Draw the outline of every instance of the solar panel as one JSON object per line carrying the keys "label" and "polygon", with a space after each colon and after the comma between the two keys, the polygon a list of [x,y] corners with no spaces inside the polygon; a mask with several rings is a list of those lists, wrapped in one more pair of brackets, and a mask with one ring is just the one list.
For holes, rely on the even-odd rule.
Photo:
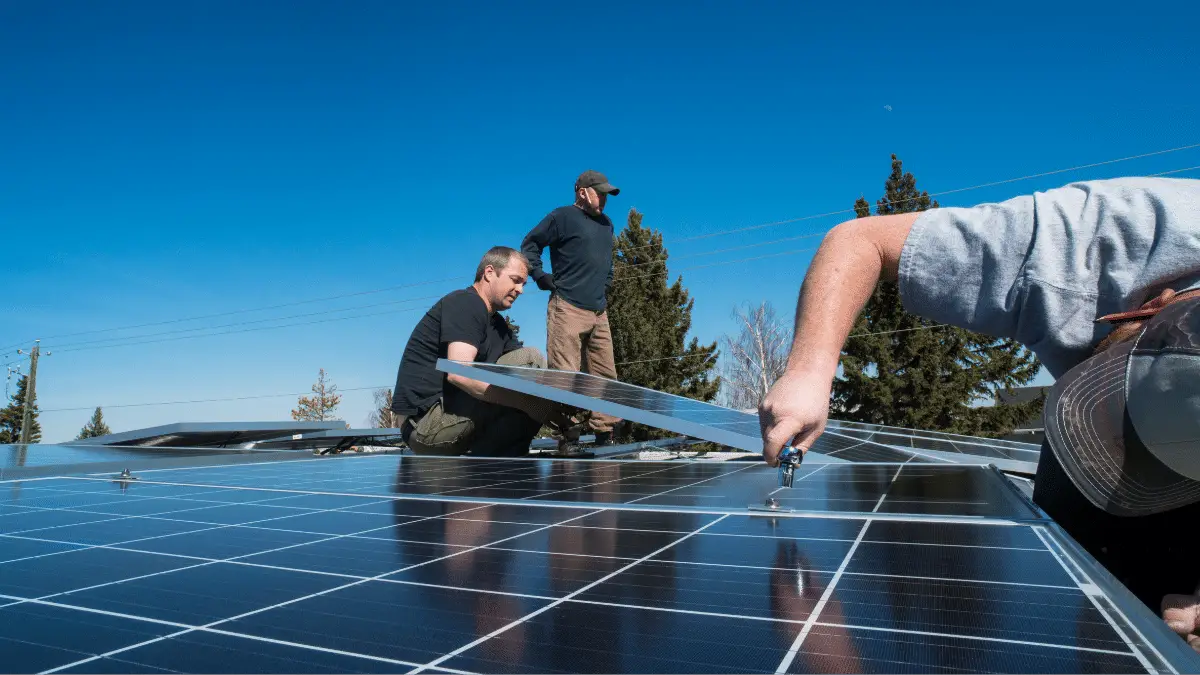
{"label": "solar panel", "polygon": [[[792,490],[778,490],[775,472],[758,462],[713,464],[659,462],[343,455],[239,465],[140,471],[136,482],[116,483],[108,476],[73,476],[0,482],[0,644],[7,668],[22,672],[877,672],[1184,672],[1200,669],[1200,660],[991,467],[910,464],[802,464]],[[761,514],[745,507],[772,492],[794,511]]]}
{"label": "solar panel", "polygon": [[276,453],[258,450],[202,448],[170,448],[103,446],[70,443],[59,445],[54,444],[0,445],[0,479],[25,478],[79,472],[95,472],[116,470],[221,464],[277,458]]}
{"label": "solar panel", "polygon": [[[437,368],[444,372],[451,372],[506,388],[573,406],[605,413],[660,428],[753,452],[761,452],[761,434],[757,415],[582,373],[479,363],[465,363],[440,359]],[[822,461],[814,455],[855,462],[883,462],[906,461],[945,463],[990,463],[994,457],[965,453],[923,452],[915,448],[892,443],[892,437],[879,442],[867,434],[834,426],[817,440],[805,461]]]}
{"label": "solar panel", "polygon": [[830,420],[827,429],[846,436],[921,452],[933,452],[935,456],[943,457],[966,456],[986,458],[1002,469],[1018,471],[1031,474],[1036,472],[1036,467],[1040,454],[1040,446],[1032,444],[935,432],[912,430],[885,426]]}
{"label": "solar panel", "polygon": [[278,421],[274,422],[192,423],[178,423],[112,434],[76,441],[75,444],[174,447],[222,447],[234,445],[245,445],[253,442],[279,438],[287,435],[346,429],[348,425],[343,421],[308,422]]}

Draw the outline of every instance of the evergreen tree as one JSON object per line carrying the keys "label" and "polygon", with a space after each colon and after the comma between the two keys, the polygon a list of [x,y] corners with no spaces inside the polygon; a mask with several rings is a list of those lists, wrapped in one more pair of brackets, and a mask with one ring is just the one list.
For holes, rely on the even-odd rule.
{"label": "evergreen tree", "polygon": [[111,430],[104,421],[101,408],[97,407],[89,422],[84,426],[76,440],[79,440],[106,435],[112,433]]}
{"label": "evergreen tree", "polygon": [[[28,376],[24,375],[18,381],[17,390],[7,407],[0,409],[0,443],[17,443],[20,439],[24,410],[25,399],[27,394]],[[38,410],[35,396],[33,402],[30,442],[36,443],[41,441],[41,429],[38,420]]]}
{"label": "evergreen tree", "polygon": [[295,421],[323,421],[335,419],[334,415],[342,397],[336,393],[337,386],[327,382],[325,370],[321,367],[317,381],[312,387],[313,396],[301,396],[298,400],[298,406],[290,413]]}
{"label": "evergreen tree", "polygon": [[[668,286],[666,263],[668,256],[659,231],[642,227],[642,214],[631,208],[626,226],[618,236],[614,250],[614,280],[608,295],[608,312],[619,379],[625,382],[703,401],[712,401],[720,387],[720,379],[712,373],[717,364],[717,344],[700,345],[697,338],[687,340],[694,301],[683,286],[681,276]],[[635,438],[645,438],[659,433],[639,426],[632,431]]]}
{"label": "evergreen tree", "polygon": [[[1024,404],[985,406],[972,405],[1032,380],[1041,368],[1036,356],[1011,339],[1001,339],[953,327],[937,327],[936,323],[904,311],[897,283],[881,282],[875,289],[844,346],[841,359],[842,372],[833,385],[830,415],[838,419],[983,436],[999,436],[1008,433],[1019,423],[1036,414],[1043,402],[1041,398]],[[885,185],[885,194],[876,204],[877,215],[917,212],[939,207],[926,191],[918,191],[913,173],[903,173],[901,161],[892,154],[892,171]],[[861,196],[854,205],[859,218],[870,215],[869,203]]]}

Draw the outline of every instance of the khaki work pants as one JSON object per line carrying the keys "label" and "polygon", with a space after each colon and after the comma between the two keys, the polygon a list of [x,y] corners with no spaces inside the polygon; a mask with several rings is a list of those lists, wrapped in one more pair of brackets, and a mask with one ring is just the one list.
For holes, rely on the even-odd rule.
{"label": "khaki work pants", "polygon": [[[617,379],[612,339],[607,312],[598,313],[573,306],[556,294],[552,294],[548,304],[547,319],[547,354],[550,369],[583,372],[610,379]],[[593,412],[589,421],[590,428],[595,432],[611,432],[619,418]]]}
{"label": "khaki work pants", "polygon": [[[511,391],[504,391],[501,397],[502,403],[483,402],[464,392],[453,398],[451,405],[447,407],[445,398],[440,399],[418,420],[414,421],[415,427],[406,441],[415,453],[425,455],[459,455],[469,452],[473,455],[506,456],[520,456],[528,454],[530,443],[545,422],[563,407],[558,404]],[[546,362],[540,351],[533,348],[522,348],[504,355],[498,359],[497,364],[506,365],[545,368]]]}

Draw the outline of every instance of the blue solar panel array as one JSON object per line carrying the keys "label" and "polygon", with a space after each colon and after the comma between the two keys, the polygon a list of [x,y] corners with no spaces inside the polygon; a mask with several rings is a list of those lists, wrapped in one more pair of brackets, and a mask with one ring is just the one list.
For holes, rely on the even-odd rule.
{"label": "blue solar panel array", "polygon": [[[21,672],[932,672],[1180,672],[1196,667],[1175,637],[1101,572],[994,470],[977,466],[805,464],[791,490],[778,490],[775,472],[758,463],[717,463],[444,458],[382,455],[298,459],[237,465],[136,471],[137,481],[115,481],[107,474],[0,482],[0,647],[6,669]],[[766,514],[745,508],[773,492],[792,511]]]}

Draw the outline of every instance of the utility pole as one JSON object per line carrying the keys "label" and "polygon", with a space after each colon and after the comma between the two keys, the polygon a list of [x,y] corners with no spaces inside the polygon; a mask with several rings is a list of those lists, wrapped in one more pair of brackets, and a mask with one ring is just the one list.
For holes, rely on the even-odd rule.
{"label": "utility pole", "polygon": [[[40,351],[40,340],[35,340],[35,344],[30,353],[30,372],[28,378],[23,410],[22,424],[18,443],[23,444],[29,443],[30,433],[32,426],[32,417],[36,394],[36,383],[37,367]],[[18,350],[19,354],[23,352]]]}

